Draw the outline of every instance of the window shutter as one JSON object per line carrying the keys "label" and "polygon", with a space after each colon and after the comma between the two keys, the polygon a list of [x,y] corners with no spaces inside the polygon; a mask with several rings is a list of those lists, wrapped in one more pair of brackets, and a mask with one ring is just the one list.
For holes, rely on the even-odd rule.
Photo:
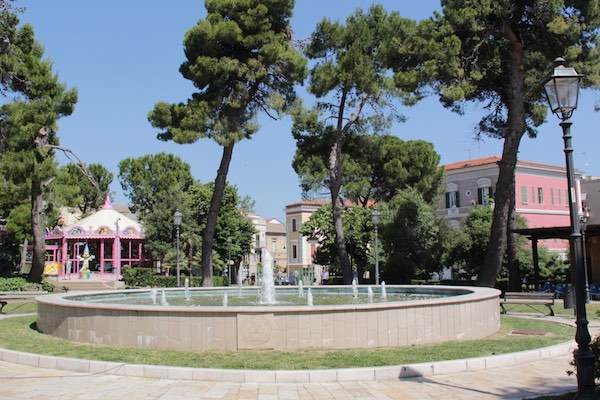
{"label": "window shutter", "polygon": [[445,193],[446,208],[450,208],[450,193],[448,192]]}
{"label": "window shutter", "polygon": [[460,199],[459,192],[457,191],[455,192],[456,200],[456,207],[460,207]]}
{"label": "window shutter", "polygon": [[483,188],[478,188],[478,204],[481,205],[483,204]]}

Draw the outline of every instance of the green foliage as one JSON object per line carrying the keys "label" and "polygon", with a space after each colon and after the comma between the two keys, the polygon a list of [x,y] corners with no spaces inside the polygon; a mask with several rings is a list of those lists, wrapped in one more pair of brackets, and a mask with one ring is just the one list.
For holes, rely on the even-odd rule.
{"label": "green foliage", "polygon": [[21,277],[14,277],[4,278],[0,277],[0,291],[34,291],[39,290],[43,291],[52,292],[54,288],[51,283],[45,283],[41,284],[29,282],[27,282],[25,278]]}
{"label": "green foliage", "polygon": [[488,246],[493,215],[492,209],[488,207],[476,207],[470,211],[465,221],[461,232],[459,233],[460,237],[453,251],[452,264],[457,264],[461,266],[459,276],[470,277],[476,275],[480,270],[484,262],[485,256]]}
{"label": "green foliage", "polygon": [[[51,190],[50,184],[57,175],[53,146],[58,146],[57,127],[57,119],[72,114],[77,98],[76,90],[68,90],[53,72],[51,60],[44,59],[43,46],[35,40],[33,29],[29,24],[18,27],[18,17],[8,9],[1,9],[0,14],[0,36],[2,40],[0,47],[0,91],[8,91],[14,101],[3,104],[0,108],[0,150],[2,154],[0,161],[0,192],[7,191],[0,196],[0,209],[2,217],[10,216],[12,210],[30,201],[32,210],[30,226],[34,244],[32,268],[28,277],[29,281],[41,281],[44,265],[44,241],[43,234],[44,216],[52,211],[52,204],[48,196]],[[27,232],[27,228],[21,227],[21,232]]]}
{"label": "green foliage", "polygon": [[164,197],[157,200],[157,194],[174,193],[187,190],[194,181],[190,170],[190,166],[179,157],[169,153],[148,154],[137,158],[126,158],[119,163],[119,172],[118,176],[122,189],[132,205],[132,211],[145,214],[162,205],[159,201],[165,201]]}
{"label": "green foliage", "polygon": [[147,117],[153,126],[162,130],[158,135],[159,140],[172,140],[177,143],[192,143],[203,138],[211,138],[223,147],[223,155],[218,170],[202,240],[202,271],[206,286],[210,285],[212,278],[212,245],[234,145],[241,140],[249,137],[257,131],[256,116],[262,111],[274,118],[287,111],[296,99],[294,84],[302,82],[306,74],[306,60],[292,47],[290,23],[294,0],[212,0],[206,2],[207,16],[185,34],[184,49],[187,60],[180,66],[180,71],[185,78],[192,81],[197,90],[185,103],[171,104],[163,102],[157,104]]}
{"label": "green foliage", "polygon": [[[226,185],[218,217],[217,216],[213,250],[221,260],[227,260],[228,256],[233,260],[239,260],[250,251],[250,247],[255,230],[254,226],[246,214],[252,211],[252,201],[246,197],[240,197],[236,186]],[[193,221],[185,228],[189,230],[188,244],[193,249],[188,249],[188,253],[195,254],[200,251],[199,238],[205,228],[207,221],[210,201],[214,188],[214,183],[194,184],[186,194],[185,202],[189,211],[189,221]]]}
{"label": "green foliage", "polygon": [[553,1],[473,0],[447,0],[442,3],[442,12],[416,25],[415,29],[400,20],[395,30],[398,34],[392,41],[388,60],[396,72],[395,81],[399,88],[411,88],[421,94],[432,88],[444,106],[462,114],[468,101],[483,104],[488,113],[479,121],[478,134],[504,139],[503,150],[495,196],[496,205],[488,250],[477,281],[483,285],[492,286],[500,273],[507,240],[508,214],[515,196],[515,171],[521,139],[526,134],[535,138],[537,127],[545,121],[547,107],[542,83],[551,70],[554,58],[560,55],[580,73],[586,74],[582,85],[596,89],[600,86],[600,51],[598,37],[600,22],[600,0],[578,1],[559,0]]}
{"label": "green foliage", "polygon": [[[434,150],[431,143],[418,140],[406,141],[390,135],[367,135],[347,136],[345,143],[343,165],[344,170],[342,192],[344,197],[365,206],[372,199],[379,201],[389,201],[400,191],[411,188],[421,192],[427,201],[433,201],[438,194],[444,171],[438,168],[440,157]],[[295,132],[297,148],[293,163],[293,167],[300,177],[302,190],[306,193],[327,187],[328,175],[328,161],[333,141],[329,134],[324,138],[316,132]]]}
{"label": "green foliage", "polygon": [[342,218],[341,204],[342,188],[345,182],[344,167],[349,166],[356,174],[350,193],[357,197],[362,196],[363,205],[367,204],[366,198],[370,197],[371,183],[364,188],[364,181],[369,179],[369,171],[361,171],[357,165],[349,165],[345,160],[348,142],[353,136],[375,133],[385,133],[391,125],[394,118],[401,118],[391,106],[391,99],[403,94],[394,87],[390,69],[386,64],[387,45],[394,34],[390,21],[391,17],[381,5],[374,5],[366,12],[360,9],[347,18],[345,24],[325,19],[319,22],[304,52],[313,62],[308,91],[318,99],[312,108],[306,109],[300,105],[294,110],[292,132],[299,145],[294,162],[294,168],[300,176],[304,191],[326,188],[330,192],[335,231],[336,252],[342,271],[345,283],[351,283],[352,270],[347,254]]}
{"label": "green foliage", "polygon": [[99,187],[94,186],[88,177],[82,171],[80,167],[72,163],[70,163],[60,168],[57,181],[56,194],[61,200],[61,204],[73,207],[78,207],[81,212],[85,215],[92,211],[94,211],[100,207],[109,191],[109,187],[113,179],[113,174],[100,164],[91,164],[87,166],[90,174]]}
{"label": "green foliage", "polygon": [[[141,268],[123,267],[122,272],[123,280],[127,287],[154,287],[158,288],[171,287],[177,287],[177,277],[173,274],[168,276],[158,275],[150,268]],[[202,278],[200,277],[193,277],[190,281],[190,287],[201,286]],[[183,273],[181,279],[185,279]]]}
{"label": "green foliage", "polygon": [[[369,262],[370,252],[369,246],[373,239],[373,227],[371,219],[372,209],[356,205],[343,209],[342,216],[343,226],[346,233],[347,246],[350,257],[358,270],[364,270]],[[313,236],[318,238],[319,242],[315,256],[315,263],[329,266],[330,274],[335,275],[341,274],[340,266],[338,262],[335,244],[335,230],[333,224],[331,203],[321,207],[315,212],[311,216],[309,220],[301,226],[299,232],[304,236],[308,237]]]}
{"label": "green foliage", "polygon": [[[539,277],[540,281],[548,280],[565,283],[571,281],[570,274],[570,263],[568,259],[562,259],[560,255],[550,251],[543,247],[538,247],[538,253]],[[533,256],[530,246],[522,246],[519,250],[519,258],[521,269],[521,274],[524,279],[529,282],[534,282],[533,263]]]}
{"label": "green foliage", "polygon": [[422,195],[414,190],[405,190],[399,194],[386,206],[381,208],[381,236],[383,247],[388,258],[381,273],[382,279],[389,283],[406,282],[413,278],[427,279],[431,273],[440,270],[439,262],[440,253],[437,247],[440,242],[438,221],[434,214],[431,206],[424,200]]}

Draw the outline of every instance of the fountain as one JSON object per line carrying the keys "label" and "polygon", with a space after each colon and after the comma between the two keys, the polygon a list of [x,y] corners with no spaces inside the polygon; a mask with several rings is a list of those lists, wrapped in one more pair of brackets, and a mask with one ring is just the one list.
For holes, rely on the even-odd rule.
{"label": "fountain", "polygon": [[166,293],[164,289],[162,290],[161,299],[161,306],[167,306],[170,304],[167,301],[166,297]]}
{"label": "fountain", "polygon": [[275,304],[275,295],[273,267],[273,258],[269,252],[265,250],[263,253],[263,268],[262,272],[261,293],[261,302],[265,304]]}
{"label": "fountain", "polygon": [[189,278],[186,277],[184,283],[184,297],[186,301],[189,301],[190,299],[189,282]]}
{"label": "fountain", "polygon": [[355,279],[351,287],[330,285],[309,287],[305,296],[302,281],[296,287],[274,287],[272,257],[265,251],[262,283],[260,287],[177,288],[161,289],[161,303],[156,305],[157,289],[135,289],[106,292],[62,293],[36,297],[38,305],[37,327],[42,332],[71,341],[137,348],[172,348],[202,350],[274,349],[288,351],[309,348],[326,349],[391,347],[459,340],[484,338],[496,332],[500,328],[499,291],[491,288],[439,286],[381,285],[381,296],[374,299],[372,286],[360,289]]}
{"label": "fountain", "polygon": [[238,268],[237,282],[240,295],[241,297],[241,293],[244,277],[244,268],[240,265],[239,270]]}
{"label": "fountain", "polygon": [[222,303],[223,307],[227,307],[229,302],[228,298],[228,294],[226,291],[223,295],[223,299]]}

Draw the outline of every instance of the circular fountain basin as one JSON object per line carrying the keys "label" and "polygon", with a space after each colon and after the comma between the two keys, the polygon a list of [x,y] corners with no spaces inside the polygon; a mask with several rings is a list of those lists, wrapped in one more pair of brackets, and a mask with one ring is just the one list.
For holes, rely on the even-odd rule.
{"label": "circular fountain basin", "polygon": [[260,298],[258,288],[195,288],[185,292],[181,289],[145,289],[110,292],[92,292],[49,295],[38,297],[38,329],[47,334],[73,341],[136,348],[168,348],[201,350],[214,349],[231,350],[256,349],[296,350],[305,348],[328,349],[376,348],[484,338],[498,331],[500,327],[499,300],[500,293],[497,289],[474,287],[388,285],[385,289],[387,296],[383,300],[381,287],[372,287],[372,298],[367,297],[367,286],[359,286],[359,294],[355,297],[350,286],[311,286],[313,305],[308,306],[296,287],[276,288],[275,304],[264,305],[257,301],[250,305],[252,298]]}

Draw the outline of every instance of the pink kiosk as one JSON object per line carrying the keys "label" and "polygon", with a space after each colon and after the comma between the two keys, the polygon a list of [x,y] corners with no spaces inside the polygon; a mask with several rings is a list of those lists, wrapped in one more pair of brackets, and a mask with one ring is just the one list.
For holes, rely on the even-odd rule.
{"label": "pink kiosk", "polygon": [[88,279],[92,277],[121,279],[121,266],[152,267],[152,262],[149,256],[144,252],[143,243],[144,236],[142,225],[115,210],[112,206],[108,195],[101,210],[71,225],[63,227],[57,226],[46,234],[46,248],[49,257],[56,267],[56,272],[59,277],[75,279]]}

